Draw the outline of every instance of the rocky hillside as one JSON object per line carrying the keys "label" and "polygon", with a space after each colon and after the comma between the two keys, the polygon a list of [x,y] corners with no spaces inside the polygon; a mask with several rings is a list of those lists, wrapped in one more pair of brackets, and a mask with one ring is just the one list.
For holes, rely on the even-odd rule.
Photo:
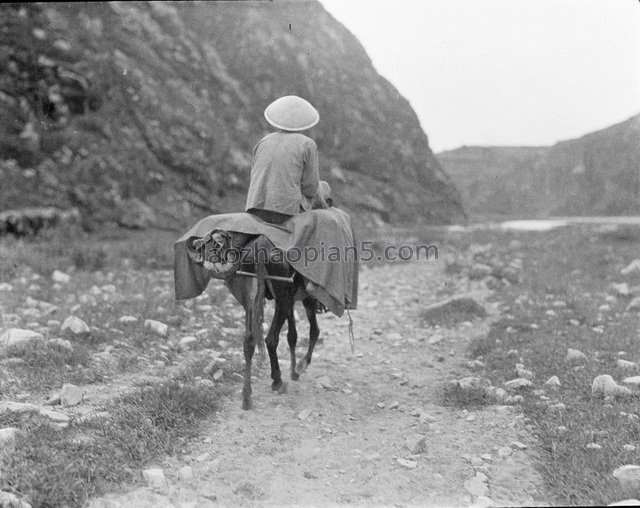
{"label": "rocky hillside", "polygon": [[322,177],[331,182],[337,202],[367,222],[396,222],[416,217],[419,221],[448,222],[463,218],[459,195],[433,155],[413,109],[389,82],[377,74],[360,43],[316,1],[276,2],[204,2],[192,3],[140,2],[17,4],[0,6],[0,176],[5,184],[0,189],[0,210],[39,206],[78,209],[87,228],[110,222],[130,227],[182,227],[186,222],[209,213],[242,210],[248,181],[252,147],[268,129],[262,115],[265,106],[280,95],[297,94],[310,100],[321,113],[321,123],[308,133],[319,143]]}
{"label": "rocky hillside", "polygon": [[560,142],[550,147],[463,147],[436,155],[458,187],[469,212],[474,215],[517,215],[521,216],[570,215],[617,215],[640,214],[640,114],[621,123],[576,139]]}

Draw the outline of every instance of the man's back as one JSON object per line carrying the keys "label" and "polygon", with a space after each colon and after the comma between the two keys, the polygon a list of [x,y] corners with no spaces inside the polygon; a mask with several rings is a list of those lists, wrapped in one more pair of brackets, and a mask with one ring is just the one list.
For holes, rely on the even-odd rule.
{"label": "man's back", "polygon": [[266,136],[255,146],[251,172],[251,180],[246,203],[246,210],[254,209],[274,211],[282,214],[293,215],[299,213],[301,205],[305,203],[304,197],[313,198],[318,188],[319,176],[317,148],[315,142],[301,133],[277,131]]}

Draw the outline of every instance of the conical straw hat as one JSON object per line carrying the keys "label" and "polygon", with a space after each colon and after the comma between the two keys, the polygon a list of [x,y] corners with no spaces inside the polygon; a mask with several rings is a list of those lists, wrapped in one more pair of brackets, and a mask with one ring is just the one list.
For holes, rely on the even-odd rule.
{"label": "conical straw hat", "polygon": [[310,128],[317,124],[319,120],[319,114],[315,108],[307,101],[295,95],[290,95],[279,98],[270,104],[265,110],[264,115],[269,124],[279,129],[287,131],[302,131]]}

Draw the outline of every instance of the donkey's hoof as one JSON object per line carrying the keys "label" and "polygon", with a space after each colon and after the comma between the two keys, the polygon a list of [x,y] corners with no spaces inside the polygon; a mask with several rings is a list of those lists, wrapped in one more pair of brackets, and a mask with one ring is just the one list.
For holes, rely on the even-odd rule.
{"label": "donkey's hoof", "polygon": [[251,399],[243,399],[242,405],[242,409],[244,410],[248,410],[252,409],[252,403]]}
{"label": "donkey's hoof", "polygon": [[279,381],[273,381],[271,387],[272,391],[280,391],[283,385],[283,383],[280,379]]}
{"label": "donkey's hoof", "polygon": [[299,373],[294,370],[292,370],[290,376],[293,381],[298,381],[299,379]]}
{"label": "donkey's hoof", "polygon": [[296,367],[296,371],[298,375],[303,374],[306,369],[308,365],[308,363],[306,360],[302,360],[304,361],[299,362],[297,366]]}
{"label": "donkey's hoof", "polygon": [[283,382],[280,387],[277,391],[280,394],[286,394],[288,390],[288,388],[287,384]]}

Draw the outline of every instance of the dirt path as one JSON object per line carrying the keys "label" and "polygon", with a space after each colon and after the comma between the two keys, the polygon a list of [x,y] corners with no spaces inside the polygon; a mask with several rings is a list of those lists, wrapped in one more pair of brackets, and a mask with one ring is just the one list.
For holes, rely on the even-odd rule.
{"label": "dirt path", "polygon": [[[356,352],[352,354],[347,334],[348,318],[320,317],[322,343],[318,345],[313,362],[298,382],[288,381],[288,394],[271,393],[268,363],[255,370],[253,411],[240,410],[240,391],[230,397],[185,460],[160,463],[171,486],[155,493],[145,487],[125,496],[107,496],[113,506],[269,506],[386,505],[467,506],[474,503],[489,505],[489,498],[498,505],[533,505],[539,497],[541,478],[532,470],[530,452],[510,445],[515,441],[532,444],[516,408],[496,406],[474,412],[438,405],[438,390],[446,380],[469,375],[464,354],[470,339],[487,332],[488,324],[497,311],[486,299],[488,293],[482,285],[456,279],[456,294],[472,295],[490,310],[490,317],[448,329],[423,328],[418,316],[423,307],[438,300],[436,292],[453,281],[442,273],[442,263],[419,263],[364,269],[361,274],[359,310],[353,312]],[[414,454],[404,443],[419,436],[425,436],[425,449]],[[279,351],[283,373],[288,372],[288,354],[283,332]],[[192,467],[193,479],[179,479],[178,470],[185,465]],[[500,456],[498,450],[504,447],[512,449],[508,456]],[[308,328],[301,324],[298,331],[305,338]]]}

